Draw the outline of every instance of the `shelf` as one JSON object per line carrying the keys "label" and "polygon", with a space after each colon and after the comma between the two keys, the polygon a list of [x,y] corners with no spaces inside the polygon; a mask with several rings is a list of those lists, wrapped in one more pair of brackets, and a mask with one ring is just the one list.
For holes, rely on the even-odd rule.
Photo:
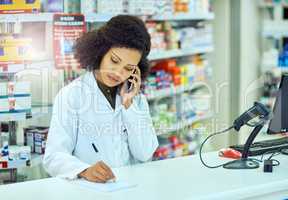
{"label": "shelf", "polygon": [[48,105],[46,106],[32,107],[32,112],[30,116],[29,115],[27,116],[26,112],[16,113],[10,113],[0,114],[0,122],[18,121],[22,121],[31,118],[37,118],[42,117],[50,113],[52,113],[52,106]]}
{"label": "shelf", "polygon": [[263,73],[264,72],[272,71],[276,70],[280,72],[281,71],[283,73],[288,72],[288,67],[276,67],[273,65],[262,65],[261,69]]}
{"label": "shelf", "polygon": [[[1,164],[0,167],[0,169],[13,169],[18,168],[29,167],[28,163],[27,165],[27,160],[17,160],[15,161],[8,161],[8,168],[2,168]],[[44,155],[37,154],[33,153],[32,155],[31,153],[30,167],[37,166],[41,165],[42,163],[43,157]]]}
{"label": "shelf", "polygon": [[156,16],[152,16],[149,20],[162,21],[175,21],[182,20],[180,21],[187,20],[213,20],[215,17],[214,13],[187,13],[189,14],[182,13],[184,14],[167,15]]}
{"label": "shelf", "polygon": [[271,8],[280,7],[278,6],[283,7],[281,6],[285,7],[288,7],[288,4],[283,2],[278,3],[268,2],[263,2],[263,0],[258,0],[259,2],[259,7],[262,8]]}
{"label": "shelf", "polygon": [[213,46],[207,45],[208,46],[196,47],[198,48],[184,49],[178,49],[163,51],[153,52],[148,56],[149,60],[158,60],[172,58],[188,56],[192,55],[205,53],[209,53],[213,51]]}
{"label": "shelf", "polygon": [[26,119],[26,113],[24,112],[22,113],[10,113],[0,114],[0,122],[18,121],[22,121]]}
{"label": "shelf", "polygon": [[5,170],[14,169],[25,167],[27,166],[27,161],[29,160],[22,160],[18,159],[20,160],[15,160],[9,161],[8,159],[8,167],[6,168],[2,168],[2,165],[0,165],[0,170],[3,169]]}
{"label": "shelf", "polygon": [[[174,15],[156,16],[148,16],[148,20],[163,21],[167,21],[167,20],[171,21],[186,20],[211,20],[215,18],[214,13],[196,13],[192,14],[180,14]],[[85,18],[86,22],[105,22],[111,19],[111,18],[116,15],[104,14],[90,13],[92,14],[85,14]]]}
{"label": "shelf", "polygon": [[92,13],[90,14],[85,14],[85,21],[88,22],[106,22],[110,20],[113,16],[114,16],[116,15],[106,14],[102,14]]}
{"label": "shelf", "polygon": [[195,82],[190,85],[184,86],[183,85],[179,86],[174,86],[167,88],[159,90],[155,90],[155,92],[146,95],[148,101],[149,100],[153,100],[162,98],[167,97],[173,96],[188,91],[202,87],[207,86],[207,83],[205,82]]}
{"label": "shelf", "polygon": [[51,22],[53,21],[53,17],[54,13],[27,13],[25,14],[0,14],[0,22]]}
{"label": "shelf", "polygon": [[184,120],[179,120],[181,121],[169,127],[161,127],[160,129],[156,129],[157,135],[161,135],[166,134],[180,130],[188,126],[193,124],[194,123],[205,120],[211,119],[213,116],[213,114],[212,113],[208,113],[202,116],[196,116],[190,119]]}
{"label": "shelf", "polygon": [[4,71],[0,64],[0,75],[5,75],[14,74],[18,73],[27,69],[31,69],[35,70],[35,69],[39,70],[44,69],[50,69],[54,68],[54,61],[49,60],[46,60],[42,61],[30,61],[25,63],[19,64],[8,64],[6,65],[7,69]]}
{"label": "shelf", "polygon": [[263,28],[262,36],[265,37],[271,37],[275,38],[288,37],[288,21],[274,21],[266,20],[268,21],[264,21]]}
{"label": "shelf", "polygon": [[[53,15],[56,13],[27,13],[25,14],[0,14],[0,22],[52,22],[53,20]],[[161,21],[168,20],[172,21],[183,20],[211,20],[215,18],[214,13],[196,13],[192,14],[179,14],[175,15],[157,16],[152,16],[148,19],[151,20]],[[106,14],[102,14],[92,13],[90,14],[85,14],[85,21],[88,22],[106,22],[116,15]]]}
{"label": "shelf", "polygon": [[32,106],[32,111],[31,116],[28,116],[28,118],[32,118],[34,119],[42,117],[48,114],[51,114],[52,112],[53,106],[51,105],[47,105],[43,106]]}

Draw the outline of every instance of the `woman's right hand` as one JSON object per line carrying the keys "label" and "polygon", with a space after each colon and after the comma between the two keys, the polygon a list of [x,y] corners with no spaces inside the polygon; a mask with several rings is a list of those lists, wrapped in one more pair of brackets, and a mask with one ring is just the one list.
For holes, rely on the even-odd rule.
{"label": "woman's right hand", "polygon": [[81,172],[79,175],[80,177],[92,182],[103,183],[105,183],[110,180],[115,181],[115,176],[110,168],[102,161],[98,162],[94,165]]}

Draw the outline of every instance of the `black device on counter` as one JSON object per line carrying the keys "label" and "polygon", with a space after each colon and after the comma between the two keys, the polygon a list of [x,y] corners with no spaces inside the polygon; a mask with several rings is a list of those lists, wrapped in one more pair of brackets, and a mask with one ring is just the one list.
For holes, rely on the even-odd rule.
{"label": "black device on counter", "polygon": [[[260,131],[263,127],[265,123],[269,120],[271,116],[268,108],[262,104],[258,102],[255,102],[253,106],[237,118],[234,122],[232,126],[222,131],[209,135],[203,142],[200,147],[200,153],[199,151],[200,160],[204,166],[208,167],[209,168],[215,168],[222,167],[222,166],[227,169],[252,169],[257,168],[259,167],[259,163],[253,159],[248,158],[248,155],[249,149],[255,138]],[[227,163],[215,166],[210,166],[205,163],[202,157],[202,149],[204,145],[207,141],[210,138],[216,135],[224,133],[234,128],[237,131],[239,131],[243,125],[247,125],[254,128],[252,132],[249,136],[244,146],[244,147],[241,158]],[[257,123],[252,124],[251,121],[252,120],[256,118],[258,118],[258,119]]]}
{"label": "black device on counter", "polygon": [[[246,142],[243,149],[242,156],[240,159],[229,162],[223,165],[224,168],[229,169],[252,169],[257,168],[259,167],[259,163],[253,159],[248,158],[249,154],[249,150],[254,140],[265,124],[270,118],[271,117],[269,109],[261,103],[255,102],[253,107],[252,107],[245,112],[239,117],[235,120],[233,126],[236,131],[239,131],[240,129],[243,125],[247,125],[254,128],[253,130],[246,141]],[[255,118],[259,118],[260,120],[258,123],[253,125],[248,123]]]}
{"label": "black device on counter", "polygon": [[[271,134],[288,133],[288,74],[283,74],[281,78],[281,83],[280,81],[279,89],[276,96],[276,100],[273,109],[273,116],[269,123],[267,134]],[[248,155],[251,156],[261,155],[267,152],[271,153],[280,151],[284,154],[288,154],[288,137],[284,137],[275,139],[256,142],[252,144],[248,152]],[[244,150],[244,145],[235,145],[229,147],[238,151],[243,152]]]}

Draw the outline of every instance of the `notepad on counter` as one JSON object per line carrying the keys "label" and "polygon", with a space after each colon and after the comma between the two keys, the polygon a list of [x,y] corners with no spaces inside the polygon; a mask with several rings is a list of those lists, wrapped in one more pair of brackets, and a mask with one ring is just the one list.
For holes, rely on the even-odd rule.
{"label": "notepad on counter", "polygon": [[96,183],[87,181],[83,179],[78,180],[72,181],[70,182],[73,184],[78,185],[82,187],[84,187],[88,189],[91,189],[95,191],[102,192],[113,192],[128,189],[133,188],[137,186],[137,184],[132,184],[124,181],[120,181],[104,183]]}

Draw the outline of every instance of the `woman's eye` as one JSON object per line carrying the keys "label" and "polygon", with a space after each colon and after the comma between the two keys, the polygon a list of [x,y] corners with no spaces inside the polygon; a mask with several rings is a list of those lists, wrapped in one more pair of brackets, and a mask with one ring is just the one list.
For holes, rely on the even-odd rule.
{"label": "woman's eye", "polygon": [[112,58],[111,57],[111,61],[116,64],[118,63],[118,61]]}
{"label": "woman's eye", "polygon": [[132,71],[134,69],[129,67],[128,67],[124,68],[128,71]]}

